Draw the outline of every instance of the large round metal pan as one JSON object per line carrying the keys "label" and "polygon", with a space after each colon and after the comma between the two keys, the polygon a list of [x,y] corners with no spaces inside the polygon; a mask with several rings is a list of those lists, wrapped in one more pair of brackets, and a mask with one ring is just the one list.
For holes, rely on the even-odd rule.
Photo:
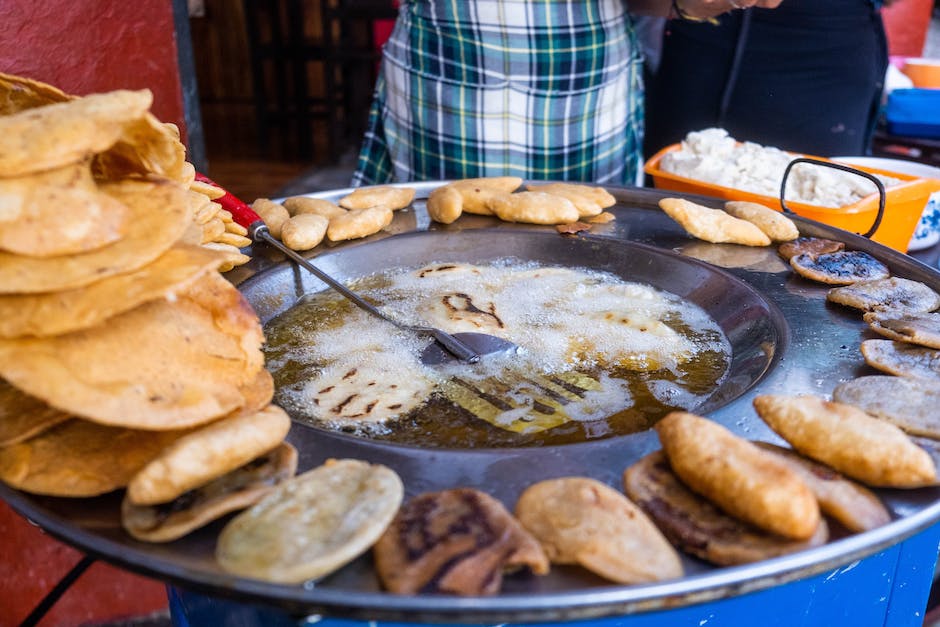
{"label": "large round metal pan", "polygon": [[[701,305],[719,322],[735,347],[730,376],[697,410],[747,438],[780,441],[757,417],[750,404],[756,393],[829,394],[837,383],[873,372],[863,362],[858,347],[866,333],[860,315],[825,303],[826,287],[798,278],[773,249],[709,244],[691,239],[655,206],[662,192],[624,188],[612,190],[618,198],[614,222],[594,226],[590,233],[563,237],[552,228],[502,224],[488,218],[466,216],[449,226],[430,224],[421,199],[412,208],[398,213],[389,231],[364,241],[317,250],[317,264],[344,280],[395,267],[453,260],[476,262],[509,257],[561,265],[597,268],[669,290]],[[91,553],[139,572],[208,593],[279,606],[291,612],[348,616],[368,619],[475,623],[567,620],[642,612],[733,596],[837,568],[899,542],[940,519],[940,488],[879,492],[894,516],[894,522],[869,532],[838,538],[816,549],[739,567],[714,568],[687,557],[686,577],[649,585],[623,586],[604,582],[575,567],[558,567],[547,577],[510,576],[497,597],[468,599],[429,595],[397,596],[382,592],[367,554],[312,586],[277,585],[227,575],[213,561],[214,542],[224,520],[166,546],[136,542],[119,527],[119,495],[79,500],[36,497],[3,487],[0,493],[14,508],[54,535]],[[288,439],[299,448],[301,472],[331,457],[353,457],[387,464],[401,474],[408,496],[430,490],[470,485],[491,493],[511,508],[522,489],[540,479],[568,475],[592,476],[619,489],[623,469],[659,445],[652,431],[563,446],[482,450],[425,449],[371,441],[295,423]],[[241,288],[265,321],[291,305],[301,294],[324,289],[324,284],[283,261],[277,253],[256,247],[253,262],[236,273]],[[919,280],[940,291],[940,274],[906,256],[849,233],[797,218],[802,234],[843,240],[848,248],[867,251],[888,265],[894,275]],[[419,200],[436,184],[419,184]],[[343,189],[320,197],[339,198]]]}

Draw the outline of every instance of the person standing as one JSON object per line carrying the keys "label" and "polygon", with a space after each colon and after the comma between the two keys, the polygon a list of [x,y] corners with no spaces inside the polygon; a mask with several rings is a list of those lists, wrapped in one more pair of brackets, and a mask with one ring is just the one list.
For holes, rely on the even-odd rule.
{"label": "person standing", "polygon": [[659,150],[682,139],[688,132],[711,127],[724,127],[732,137],[792,151],[823,156],[866,154],[877,118],[888,60],[886,38],[878,3],[866,0],[787,0],[773,12],[757,8],[720,15],[716,25],[672,20],[665,25],[659,67],[647,86],[645,152],[647,158]]}
{"label": "person standing", "polygon": [[[409,0],[402,2],[393,33],[386,45],[367,128],[353,185],[399,181],[455,179],[483,176],[514,175],[533,180],[571,180],[626,185],[635,182],[641,155],[643,116],[642,61],[625,0]],[[739,5],[777,6],[777,0],[630,0],[630,9],[667,16],[671,11],[688,19],[701,19],[726,12]]]}

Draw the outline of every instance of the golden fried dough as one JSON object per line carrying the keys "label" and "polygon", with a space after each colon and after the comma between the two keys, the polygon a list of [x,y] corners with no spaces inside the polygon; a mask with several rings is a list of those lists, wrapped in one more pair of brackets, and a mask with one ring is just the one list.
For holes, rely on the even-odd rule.
{"label": "golden fried dough", "polygon": [[11,177],[52,169],[76,162],[103,151],[115,144],[128,124],[143,117],[151,105],[152,95],[149,90],[132,91],[119,90],[33,108],[0,117],[0,176]]}
{"label": "golden fried dough", "polygon": [[177,244],[151,263],[131,272],[110,277],[84,287],[61,291],[33,294],[0,294],[0,338],[13,338],[27,336],[45,337],[62,334],[95,326],[109,318],[152,300],[168,297],[189,285],[201,275],[212,270],[230,258],[228,254],[197,246]]}
{"label": "golden fried dough", "polygon": [[450,184],[434,189],[429,195],[426,206],[429,215],[432,220],[445,224],[450,224],[460,217],[463,210],[463,198],[460,192]]}
{"label": "golden fried dough", "polygon": [[505,176],[501,177],[486,177],[457,180],[447,185],[460,194],[462,211],[467,213],[481,215],[493,215],[492,211],[488,205],[489,200],[494,196],[512,192],[520,187],[523,179],[513,176]]}
{"label": "golden fried dough", "polygon": [[668,216],[678,223],[691,235],[697,238],[714,243],[731,243],[752,246],[768,246],[771,242],[770,238],[754,224],[731,216],[723,211],[708,208],[681,198],[666,198],[660,200],[658,204]]}
{"label": "golden fried dough", "polygon": [[59,89],[45,83],[24,77],[4,73],[0,73],[0,115],[5,116],[25,110],[69,100],[73,98]]}
{"label": "golden fried dough", "polygon": [[237,415],[219,420],[198,429],[181,438],[165,449],[134,476],[128,485],[127,497],[130,502],[137,505],[152,505],[170,501],[189,491],[229,472],[277,446],[287,434],[291,423],[286,413],[277,406],[270,405],[257,412]]}
{"label": "golden fried dough", "polygon": [[387,467],[358,460],[329,460],[321,466],[284,482],[253,507],[240,514],[227,524],[219,536],[216,548],[216,558],[223,569],[236,575],[280,583],[297,583],[322,577],[345,565],[373,545],[392,520],[403,498],[403,486],[399,477]]}
{"label": "golden fried dough", "polygon": [[21,442],[39,434],[73,417],[72,416],[51,407],[39,400],[20,391],[0,378],[0,448]]}
{"label": "golden fried dough", "polygon": [[704,496],[730,514],[764,529],[788,538],[805,540],[813,536],[820,519],[818,504],[812,492],[792,470],[750,442],[739,437],[713,421],[685,412],[672,412],[655,424],[655,428],[674,472],[693,490]]}
{"label": "golden fried dough", "polygon": [[928,312],[940,308],[940,294],[921,282],[895,277],[859,281],[843,287],[831,288],[827,294],[827,300],[833,302],[865,311],[880,311],[898,313]]}
{"label": "golden fried dough", "polygon": [[885,310],[865,313],[863,317],[870,329],[890,339],[935,349],[940,349],[940,313],[907,312],[901,311]]}
{"label": "golden fried dough", "polygon": [[13,178],[0,178],[0,250],[35,257],[49,257],[90,251],[117,241],[127,232],[130,210],[118,200],[99,191],[92,177],[89,162],[87,160],[47,171]]}
{"label": "golden fried dough", "polygon": [[526,566],[535,574],[542,575],[549,572],[549,562],[540,545],[496,499],[478,490],[466,487],[418,495],[405,504],[376,544],[374,550],[376,569],[385,588],[396,594],[416,594],[420,592],[434,592],[469,596],[492,595],[500,591],[503,571]]}
{"label": "golden fried dough", "polygon": [[185,190],[175,184],[164,181],[128,180],[101,186],[101,190],[126,206],[131,210],[127,234],[113,243],[89,252],[59,257],[35,258],[0,252],[0,293],[31,293],[57,291],[83,286],[116,274],[132,271],[149,263],[166,251],[181,237],[192,222],[192,214]]}
{"label": "golden fried dough", "polygon": [[188,187],[194,174],[187,165],[185,158],[186,149],[180,140],[179,132],[175,125],[161,122],[149,112],[140,118],[126,124],[117,142],[110,148],[94,157],[92,165],[95,178],[112,181],[130,177],[156,175],[169,179]]}
{"label": "golden fried dough", "polygon": [[792,540],[760,529],[726,514],[706,499],[686,487],[673,472],[663,451],[656,451],[641,459],[626,470],[623,477],[625,491],[631,499],[653,519],[660,530],[679,549],[715,564],[727,566],[755,562],[822,545],[828,538],[829,532],[825,520],[821,520],[813,536],[807,540]]}
{"label": "golden fried dough", "polygon": [[829,467],[802,456],[792,450],[764,442],[756,442],[758,447],[775,455],[801,477],[817,498],[821,511],[837,521],[850,531],[859,532],[885,525],[891,521],[890,514],[877,496],[865,487],[841,475]]}
{"label": "golden fried dough", "polygon": [[251,207],[264,222],[273,237],[280,239],[283,225],[290,217],[289,211],[282,205],[266,198],[258,198],[252,203]]}
{"label": "golden fried dough", "polygon": [[0,374],[15,386],[61,410],[106,424],[154,429],[181,428],[203,423],[241,406],[245,401],[242,388],[253,381],[263,366],[261,327],[253,310],[238,290],[216,273],[208,273],[171,301],[151,301],[92,328],[54,337],[0,340]]}
{"label": "golden fried dough", "polygon": [[848,285],[861,281],[867,281],[886,278],[890,276],[890,271],[886,266],[869,254],[861,251],[840,251],[832,253],[826,253],[813,256],[807,253],[797,255],[790,258],[790,265],[795,272],[805,278],[830,285]]}
{"label": "golden fried dough", "polygon": [[376,187],[363,187],[355,190],[339,200],[339,205],[350,210],[366,209],[371,207],[380,206],[386,207],[394,211],[409,206],[415,197],[415,189],[410,187],[378,186]]}
{"label": "golden fried dough", "polygon": [[860,346],[861,352],[867,364],[881,371],[899,376],[925,379],[933,381],[940,381],[940,350],[918,346],[908,343],[889,340],[872,339],[863,341]]}
{"label": "golden fried dough", "polygon": [[909,434],[924,436],[940,440],[940,414],[936,411],[940,404],[940,381],[933,381],[926,379],[880,375],[860,377],[837,385],[832,394],[833,401],[855,406],[872,416],[890,422]]}
{"label": "golden fried dough", "polygon": [[149,542],[168,542],[179,538],[228,513],[254,505],[281,483],[294,475],[297,463],[297,453],[293,446],[283,443],[278,446],[230,472],[194,489],[171,502],[150,506],[133,504],[125,494],[121,509],[121,522],[125,530],[136,539]]}
{"label": "golden fried dough", "polygon": [[542,192],[520,192],[509,194],[495,194],[486,200],[486,206],[492,213],[504,221],[548,225],[571,223],[577,221],[579,216],[578,210],[572,202],[564,197]]}
{"label": "golden fried dough", "polygon": [[602,187],[567,183],[549,183],[538,185],[528,185],[527,190],[548,193],[564,197],[571,201],[578,210],[580,218],[594,217],[602,213],[604,209],[616,205],[616,199]]}
{"label": "golden fried dough", "polygon": [[287,220],[283,225],[281,231],[282,242],[290,249],[300,251],[310,250],[320,244],[323,240],[330,222],[326,217],[312,213],[295,215]]}
{"label": "golden fried dough", "polygon": [[742,201],[728,201],[724,206],[726,212],[732,216],[752,223],[768,236],[773,242],[783,242],[795,240],[799,237],[799,230],[793,222],[781,212],[757,203]]}
{"label": "golden fried dough", "polygon": [[377,206],[365,209],[349,211],[345,214],[330,219],[327,231],[327,236],[330,241],[340,241],[361,238],[377,233],[390,224],[393,218],[393,212],[390,208]]}
{"label": "golden fried dough", "polygon": [[646,515],[621,493],[598,481],[583,477],[566,477],[539,482],[528,487],[519,498],[515,510],[516,518],[541,544],[551,562],[559,564],[579,564],[601,576],[618,583],[631,584],[677,578],[684,574],[678,554]]}
{"label": "golden fried dough", "polygon": [[761,418],[798,451],[807,456],[823,463],[848,476],[873,486],[907,488],[936,484],[936,469],[928,454],[914,443],[896,426],[873,417],[853,406],[828,401],[812,396],[761,395],[755,398],[753,404]]}
{"label": "golden fried dough", "polygon": [[337,216],[346,214],[347,210],[327,200],[318,198],[313,198],[301,196],[295,196],[284,199],[281,204],[286,208],[291,216],[300,215],[310,213],[322,216],[331,219]]}
{"label": "golden fried dough", "polygon": [[26,441],[0,449],[0,479],[12,487],[31,493],[67,497],[88,497],[106,493],[125,486],[133,476],[165,447],[183,435],[186,431],[167,431],[155,432],[104,426],[83,420],[73,419],[56,426]]}

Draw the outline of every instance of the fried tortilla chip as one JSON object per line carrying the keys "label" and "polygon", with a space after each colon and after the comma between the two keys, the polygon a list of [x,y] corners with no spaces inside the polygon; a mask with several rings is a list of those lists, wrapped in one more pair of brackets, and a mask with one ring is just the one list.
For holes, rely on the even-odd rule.
{"label": "fried tortilla chip", "polygon": [[940,415],[936,412],[940,404],[940,382],[923,379],[882,375],[860,377],[840,384],[832,392],[833,401],[858,407],[870,415],[890,422],[909,434],[924,436],[940,440]]}
{"label": "fried tortilla chip", "polygon": [[542,575],[549,573],[549,561],[539,543],[506,509],[502,503],[485,493],[471,488],[457,488],[437,492],[420,494],[405,504],[374,547],[376,569],[385,588],[396,594],[413,594],[429,592],[475,596],[496,594],[501,588],[503,571],[526,566],[535,574]]}
{"label": "fried tortilla chip", "polygon": [[183,188],[166,181],[128,181],[100,186],[102,191],[124,204],[131,210],[127,233],[116,242],[89,252],[59,257],[37,258],[0,252],[0,294],[49,292],[80,287],[119,273],[132,271],[149,263],[166,251],[181,237],[193,218]]}
{"label": "fried tortilla chip", "polygon": [[801,453],[823,463],[848,476],[872,486],[882,487],[910,488],[937,484],[936,469],[928,454],[914,443],[896,426],[868,415],[858,408],[812,396],[761,395],[755,398],[753,404],[759,415],[770,427]]}
{"label": "fried tortilla chip", "polygon": [[755,562],[825,544],[829,534],[825,520],[821,520],[813,536],[806,540],[792,540],[760,529],[726,514],[706,499],[686,487],[673,472],[663,451],[656,451],[643,458],[626,470],[623,480],[626,494],[649,515],[667,538],[679,549],[715,564],[726,566]]}
{"label": "fried tortilla chip", "polygon": [[233,470],[277,446],[287,435],[291,422],[286,413],[277,406],[270,405],[260,411],[240,414],[213,422],[194,431],[176,441],[137,473],[128,485],[127,499],[135,505],[152,505],[169,502],[183,494]]}
{"label": "fried tortilla chip", "polygon": [[539,482],[528,487],[519,498],[515,510],[516,518],[541,544],[551,562],[559,564],[579,564],[601,576],[618,583],[631,584],[677,578],[683,576],[683,568],[678,554],[644,513],[621,493],[598,481],[583,477],[567,477]]}
{"label": "fried tortilla chip", "polygon": [[0,250],[35,257],[48,257],[91,251],[116,241],[127,233],[130,210],[118,200],[99,191],[91,175],[89,163],[84,161],[47,171],[15,178],[0,178]]}
{"label": "fried tortilla chip", "polygon": [[128,273],[113,276],[80,288],[39,294],[0,294],[0,338],[13,338],[26,336],[45,337],[62,334],[95,326],[112,317],[155,299],[168,298],[187,287],[201,275],[217,267],[231,257],[225,253],[197,246],[177,244],[150,264]]}
{"label": "fried tortilla chip", "polygon": [[147,113],[125,126],[117,142],[107,150],[95,156],[93,163],[93,170],[97,179],[118,180],[129,176],[153,174],[189,186],[189,169],[185,160],[185,147],[181,142],[175,126],[161,122],[151,114]]}
{"label": "fried tortilla chip", "polygon": [[25,110],[74,99],[57,88],[42,82],[20,76],[0,73],[0,116],[6,116]]}
{"label": "fried tortilla chip", "polygon": [[116,143],[128,125],[144,116],[152,103],[152,93],[148,90],[133,91],[117,90],[33,108],[9,115],[0,117],[0,176],[11,177],[57,168],[86,158],[106,150]]}
{"label": "fried tortilla chip", "polygon": [[325,576],[346,564],[367,550],[382,534],[393,518],[403,498],[403,485],[397,474],[385,466],[352,459],[330,460],[321,466],[284,482],[258,503],[229,522],[218,537],[215,556],[223,569],[236,575],[280,583],[296,583]]}
{"label": "fried tortilla chip", "polygon": [[678,223],[692,236],[702,240],[714,243],[731,243],[752,246],[769,246],[772,240],[755,225],[747,221],[736,218],[720,210],[713,209],[679,198],[664,198],[659,201],[659,206],[667,215]]}
{"label": "fried tortilla chip", "polygon": [[121,516],[122,526],[136,539],[149,542],[168,542],[179,538],[228,513],[254,505],[281,483],[294,475],[297,463],[297,453],[293,446],[283,443],[272,450],[254,459],[234,470],[167,503],[150,506],[133,504],[126,496],[122,503]]}
{"label": "fried tortilla chip", "polygon": [[264,364],[260,348],[263,338],[258,318],[238,290],[216,273],[208,273],[172,301],[154,300],[92,328],[54,337],[0,340],[0,374],[15,386],[61,410],[110,425],[160,429],[179,428],[204,423],[242,406],[246,400],[242,388],[254,380]]}
{"label": "fried tortilla chip", "polygon": [[37,435],[73,417],[49,406],[40,400],[26,394],[4,381],[0,379],[0,448],[21,442]]}
{"label": "fried tortilla chip", "polygon": [[655,428],[673,470],[685,484],[733,516],[773,533],[792,539],[805,540],[815,535],[820,519],[820,514],[816,498],[800,477],[780,461],[713,421],[685,412],[672,412],[655,424]]}
{"label": "fried tortilla chip", "polygon": [[0,449],[0,479],[17,489],[36,494],[70,497],[88,497],[103,494],[125,486],[136,473],[168,445],[186,433],[186,431],[170,431],[154,432],[105,426],[82,420],[72,419],[28,440]]}

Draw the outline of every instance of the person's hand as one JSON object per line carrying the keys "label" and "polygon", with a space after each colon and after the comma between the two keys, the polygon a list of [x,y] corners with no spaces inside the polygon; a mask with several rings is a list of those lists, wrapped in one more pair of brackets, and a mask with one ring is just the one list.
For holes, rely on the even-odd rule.
{"label": "person's hand", "polygon": [[684,16],[696,19],[705,19],[712,18],[736,9],[745,9],[753,7],[764,8],[775,8],[781,4],[783,0],[676,0],[676,5]]}

